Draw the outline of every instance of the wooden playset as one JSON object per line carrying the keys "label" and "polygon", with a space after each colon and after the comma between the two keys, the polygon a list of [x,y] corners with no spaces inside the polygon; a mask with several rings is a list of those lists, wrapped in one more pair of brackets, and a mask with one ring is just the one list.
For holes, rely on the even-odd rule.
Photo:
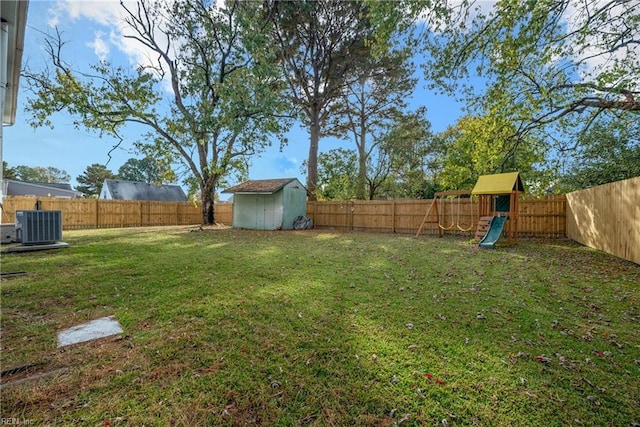
{"label": "wooden playset", "polygon": [[[525,192],[519,172],[506,173],[480,176],[472,190],[461,190],[437,192],[425,215],[415,237],[419,236],[425,224],[430,223],[437,223],[439,236],[443,236],[445,230],[453,230],[455,225],[459,231],[471,231],[474,225],[473,213],[477,211],[478,215],[475,237],[481,247],[494,247],[497,240],[504,234],[507,238],[507,243],[515,243],[518,238],[518,222],[519,196]],[[471,204],[472,217],[470,226],[460,225],[460,199],[463,195],[472,197]],[[450,211],[450,221],[446,221],[444,209],[445,198],[449,198],[451,206]],[[457,220],[454,219],[453,198],[457,198]],[[477,210],[473,205],[473,198],[478,199]]]}

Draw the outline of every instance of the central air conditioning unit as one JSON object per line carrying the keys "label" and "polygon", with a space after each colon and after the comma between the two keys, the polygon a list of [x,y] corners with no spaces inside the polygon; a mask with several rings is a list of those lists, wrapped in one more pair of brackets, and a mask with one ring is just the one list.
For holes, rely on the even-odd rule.
{"label": "central air conditioning unit", "polygon": [[16,240],[24,245],[34,245],[55,243],[62,240],[62,211],[32,210],[18,210],[16,213],[15,227],[16,233]]}

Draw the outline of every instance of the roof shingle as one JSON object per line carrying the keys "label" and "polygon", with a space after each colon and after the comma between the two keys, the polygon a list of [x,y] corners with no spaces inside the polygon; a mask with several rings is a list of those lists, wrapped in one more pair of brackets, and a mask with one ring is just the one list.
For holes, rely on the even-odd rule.
{"label": "roof shingle", "polygon": [[297,178],[283,178],[280,179],[250,180],[238,185],[229,188],[223,191],[223,193],[256,193],[271,194],[278,191]]}

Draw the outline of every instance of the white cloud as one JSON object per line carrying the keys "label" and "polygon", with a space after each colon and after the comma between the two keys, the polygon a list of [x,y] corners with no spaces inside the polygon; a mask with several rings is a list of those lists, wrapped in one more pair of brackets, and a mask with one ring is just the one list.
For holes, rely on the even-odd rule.
{"label": "white cloud", "polygon": [[[84,45],[90,48],[100,61],[109,61],[115,66],[144,67],[148,69],[158,68],[158,54],[131,37],[135,35],[134,30],[124,21],[129,15],[118,0],[57,0],[49,7],[47,23],[52,28],[56,25],[67,39],[81,40]],[[166,35],[160,31],[163,27],[163,19],[155,19],[152,23],[155,29],[156,41],[161,48],[166,47],[169,42]],[[135,15],[138,5],[137,0],[123,0],[124,6]],[[171,92],[172,88],[169,73],[164,73],[162,84],[163,91]],[[172,53],[180,48],[180,40],[171,40]],[[163,0],[169,6],[175,0]],[[216,0],[216,4],[220,5],[224,0]],[[88,63],[96,62],[89,59]],[[91,30],[94,34],[90,35]]]}
{"label": "white cloud", "polygon": [[48,22],[50,26],[53,26],[75,21],[82,18],[86,18],[105,26],[112,25],[121,15],[121,8],[118,1],[110,1],[106,0],[98,1],[74,0],[57,0],[49,10],[50,16]]}
{"label": "white cloud", "polygon": [[101,61],[105,61],[110,53],[110,49],[107,43],[102,37],[106,34],[101,31],[96,31],[94,40],[92,42],[88,42],[87,46],[93,49],[95,54]]}
{"label": "white cloud", "polygon": [[[48,24],[52,26],[69,27],[74,35],[81,36],[86,30],[77,27],[89,23],[96,24],[104,29],[95,32],[93,40],[85,44],[92,49],[100,60],[114,59],[109,57],[114,51],[118,51],[125,55],[130,65],[135,66],[150,66],[157,65],[157,55],[134,39],[125,37],[134,34],[132,29],[125,23],[124,18],[129,15],[117,0],[57,0],[49,10]],[[124,5],[134,13],[137,9],[137,2],[133,0],[125,0]],[[159,32],[158,39],[162,47],[162,36]],[[157,28],[162,26],[162,22],[154,22]]]}

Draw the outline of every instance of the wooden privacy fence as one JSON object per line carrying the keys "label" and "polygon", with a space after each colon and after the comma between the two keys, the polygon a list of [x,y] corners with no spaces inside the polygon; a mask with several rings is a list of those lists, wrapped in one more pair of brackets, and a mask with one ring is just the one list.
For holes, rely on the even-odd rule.
{"label": "wooden privacy fence", "polygon": [[[333,228],[337,230],[384,232],[407,234],[415,234],[423,220],[433,200],[393,200],[389,201],[377,201],[307,202],[307,215],[313,219],[315,228]],[[527,197],[520,200],[518,229],[521,237],[535,237],[558,238],[566,237],[566,199],[564,195],[535,198]],[[446,234],[462,234],[473,235],[478,221],[478,202],[468,198],[452,198],[437,201],[440,215],[440,222]],[[438,234],[438,223],[426,223],[422,230],[423,234]],[[429,220],[437,220],[434,213]]]}
{"label": "wooden privacy fence", "polygon": [[[3,200],[2,217],[2,223],[11,223],[15,221],[15,210],[34,210],[37,201],[41,210],[62,210],[63,229],[68,230],[73,229],[104,228],[200,224],[202,220],[202,214],[200,206],[187,202],[183,203],[150,201],[130,201],[95,199],[68,199],[51,197],[9,196]],[[218,222],[231,224],[232,204],[218,204],[216,208],[216,218]]]}
{"label": "wooden privacy fence", "polygon": [[[570,238],[583,244],[640,264],[640,176],[629,179],[563,195],[536,198],[528,197],[522,198],[519,204],[519,235],[523,237]],[[2,223],[15,222],[15,210],[33,210],[38,202],[40,210],[62,210],[63,229],[73,229],[200,224],[202,219],[201,208],[192,203],[104,200],[100,199],[69,199],[46,197],[8,196],[3,200]],[[307,202],[307,214],[313,219],[315,228],[330,228],[345,230],[415,234],[433,200],[394,200],[390,201],[363,201]],[[446,234],[458,233],[473,236],[478,220],[478,204],[471,198],[452,198],[439,201],[440,222]],[[233,204],[222,203],[215,206],[216,222],[232,225]],[[438,224],[427,222],[423,228],[424,234],[438,234]],[[437,220],[434,213],[428,220]]]}
{"label": "wooden privacy fence", "polygon": [[[48,197],[7,196],[3,203],[3,223],[15,222],[15,210],[33,210],[37,200],[42,210],[62,210],[63,230],[75,229],[201,224],[202,219],[201,208],[191,203],[105,200],[101,199],[67,199]],[[391,201],[375,201],[307,202],[307,213],[313,220],[316,228],[330,228],[345,230],[415,234],[433,200],[395,200]],[[566,196],[550,196],[539,198],[524,198],[520,204],[519,225],[520,237],[566,237]],[[473,234],[478,221],[477,204],[467,198],[438,201],[442,224],[448,228],[445,233]],[[233,204],[222,203],[215,206],[216,222],[232,225]],[[422,233],[438,234],[438,224],[426,223]],[[460,228],[472,230],[464,232]]]}
{"label": "wooden privacy fence", "polygon": [[573,240],[590,247],[601,250],[621,258],[640,264],[640,176],[630,179],[602,185],[588,189],[574,192],[567,194],[567,236]]}

